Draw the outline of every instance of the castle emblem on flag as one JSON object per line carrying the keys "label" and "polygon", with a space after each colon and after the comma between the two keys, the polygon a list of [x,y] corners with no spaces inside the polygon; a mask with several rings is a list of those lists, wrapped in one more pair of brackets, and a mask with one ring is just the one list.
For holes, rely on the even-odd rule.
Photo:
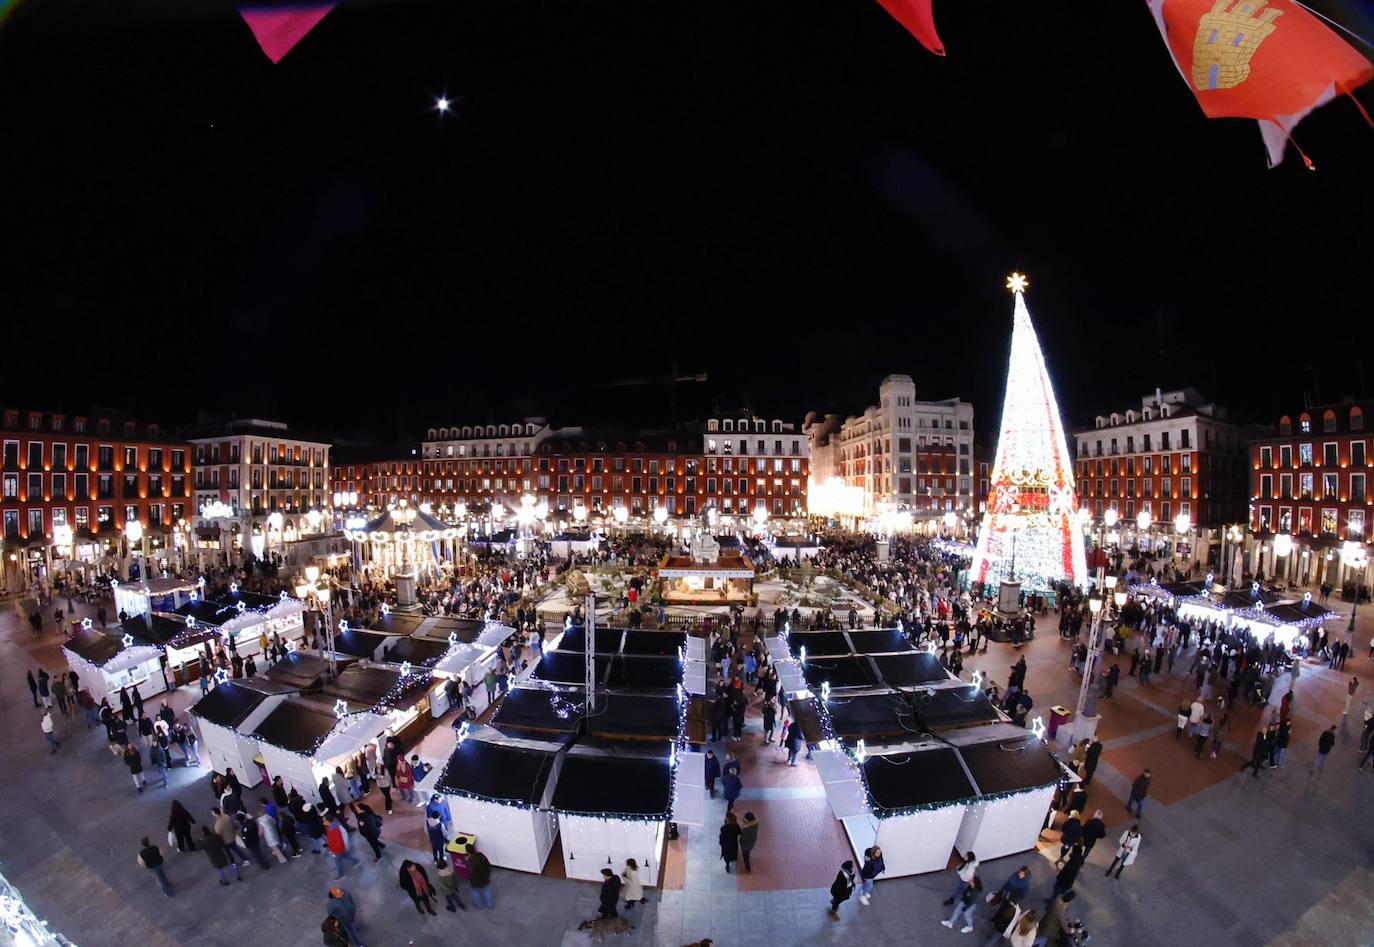
{"label": "castle emblem on flag", "polygon": [[1200,17],[1194,45],[1191,77],[1194,87],[1199,90],[1231,89],[1246,81],[1250,74],[1250,62],[1261,44],[1277,28],[1275,22],[1283,11],[1266,6],[1266,0],[1217,0],[1210,11]]}

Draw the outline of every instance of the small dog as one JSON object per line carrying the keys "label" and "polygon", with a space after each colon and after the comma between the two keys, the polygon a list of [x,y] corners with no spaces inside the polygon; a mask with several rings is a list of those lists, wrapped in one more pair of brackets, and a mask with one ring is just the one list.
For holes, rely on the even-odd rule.
{"label": "small dog", "polygon": [[619,934],[635,929],[625,917],[618,916],[611,918],[598,918],[584,921],[579,925],[578,930],[589,930],[598,943],[604,942],[606,933]]}

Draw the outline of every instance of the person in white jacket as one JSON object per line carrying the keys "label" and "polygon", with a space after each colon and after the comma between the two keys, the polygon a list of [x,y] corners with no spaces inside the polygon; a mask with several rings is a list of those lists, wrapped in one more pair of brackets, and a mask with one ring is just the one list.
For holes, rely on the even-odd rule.
{"label": "person in white jacket", "polygon": [[955,892],[943,902],[945,906],[951,905],[962,896],[972,882],[980,862],[975,853],[970,851],[961,862],[956,870],[958,881]]}
{"label": "person in white jacket", "polygon": [[1007,939],[1012,947],[1033,947],[1037,938],[1040,919],[1039,913],[1033,910],[1022,912],[1018,911],[1012,921],[1003,932],[1003,936]]}
{"label": "person in white jacket", "polygon": [[1115,878],[1119,879],[1125,867],[1133,864],[1141,842],[1141,837],[1138,823],[1133,825],[1120,836],[1118,848],[1112,862],[1104,875],[1111,876],[1114,868],[1116,872]]}
{"label": "person in white jacket", "polygon": [[642,884],[638,876],[639,867],[635,859],[629,857],[621,874],[622,882],[622,889],[621,894],[625,902],[625,906],[628,910],[644,899],[644,894]]}
{"label": "person in white jacket", "polygon": [[263,811],[256,819],[261,841],[267,849],[281,862],[286,862],[288,854],[283,846],[277,824],[267,812]]}

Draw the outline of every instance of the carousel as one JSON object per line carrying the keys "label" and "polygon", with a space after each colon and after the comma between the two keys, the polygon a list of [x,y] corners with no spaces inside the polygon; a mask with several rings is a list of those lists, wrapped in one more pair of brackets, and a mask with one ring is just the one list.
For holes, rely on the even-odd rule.
{"label": "carousel", "polygon": [[391,578],[410,576],[432,580],[462,560],[460,544],[465,529],[448,525],[437,518],[425,506],[415,507],[403,500],[377,518],[365,523],[354,521],[353,528],[345,528],[344,535],[353,544],[355,566],[363,571]]}

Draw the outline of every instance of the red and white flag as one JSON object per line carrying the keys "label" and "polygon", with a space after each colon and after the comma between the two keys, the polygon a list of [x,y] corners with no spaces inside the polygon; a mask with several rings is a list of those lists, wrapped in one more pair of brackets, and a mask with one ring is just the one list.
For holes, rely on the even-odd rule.
{"label": "red and white flag", "polygon": [[[1239,117],[1258,119],[1272,167],[1280,163],[1294,127],[1310,112],[1340,94],[1347,94],[1374,77],[1374,65],[1294,0],[1147,0],[1175,64],[1208,118]],[[1303,155],[1309,169],[1313,164]]]}
{"label": "red and white flag", "polygon": [[891,16],[904,26],[917,40],[931,52],[941,56],[945,55],[943,44],[937,33],[933,17],[932,0],[877,0]]}

